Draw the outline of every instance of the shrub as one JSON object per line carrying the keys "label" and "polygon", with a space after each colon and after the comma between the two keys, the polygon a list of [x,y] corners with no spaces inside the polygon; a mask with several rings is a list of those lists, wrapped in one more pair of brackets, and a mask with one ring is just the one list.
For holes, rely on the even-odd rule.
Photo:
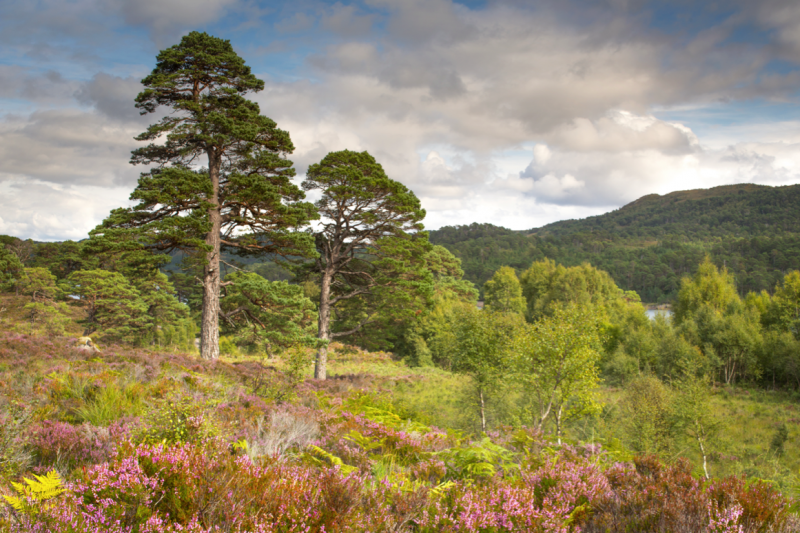
{"label": "shrub", "polygon": [[272,413],[268,422],[265,416],[258,420],[256,431],[247,438],[247,454],[253,460],[262,456],[279,456],[283,455],[292,448],[302,449],[316,439],[319,435],[319,426],[316,421],[309,417],[290,413],[283,409]]}
{"label": "shrub", "polygon": [[87,465],[100,463],[108,460],[112,457],[115,446],[127,436],[127,431],[122,424],[115,424],[108,427],[99,427],[86,423],[79,425],[74,425],[63,422],[46,420],[30,428],[27,440],[28,446],[34,457],[36,465],[43,469],[52,468],[67,473],[76,468]]}
{"label": "shrub", "polygon": [[166,443],[170,444],[181,443],[198,442],[213,435],[216,431],[206,419],[205,406],[186,396],[173,396],[164,401],[160,402],[159,406],[144,418],[145,427],[140,437],[144,442],[153,443]]}

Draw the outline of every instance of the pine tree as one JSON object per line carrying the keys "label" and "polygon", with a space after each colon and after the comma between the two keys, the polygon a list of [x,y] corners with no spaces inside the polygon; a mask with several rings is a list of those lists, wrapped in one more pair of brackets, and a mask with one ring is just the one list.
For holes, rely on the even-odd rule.
{"label": "pine tree", "polygon": [[17,255],[10,250],[2,243],[0,243],[0,290],[4,290],[14,285],[19,277],[22,273],[24,268]]}
{"label": "pine tree", "polygon": [[136,97],[136,106],[144,114],[166,107],[170,112],[136,138],[151,143],[132,152],[132,164],[154,164],[155,168],[143,173],[131,198],[140,202],[132,208],[115,210],[92,235],[112,240],[134,240],[150,250],[200,252],[204,255],[202,278],[203,292],[201,332],[201,357],[214,360],[219,355],[220,253],[226,249],[242,254],[314,254],[309,234],[290,231],[316,217],[312,205],[301,201],[305,194],[290,181],[296,173],[286,155],[295,150],[288,133],[277,128],[276,122],[260,114],[259,105],[245,98],[245,94],[262,90],[265,84],[253,75],[228,41],[198,32],[191,32],[177,44],[158,53],[156,67],[142,82],[146,89]]}
{"label": "pine tree", "polygon": [[[410,309],[406,304],[419,292],[432,292],[432,277],[425,267],[425,257],[431,247],[420,221],[426,216],[417,197],[408,188],[387,176],[379,163],[367,152],[345,151],[329,153],[321,162],[310,166],[303,187],[307,190],[320,190],[323,197],[315,204],[322,218],[319,231],[315,234],[316,244],[320,257],[311,267],[320,280],[318,336],[323,345],[318,352],[314,375],[318,379],[325,379],[327,351],[325,343],[333,338],[354,334],[381,316],[381,309],[387,310],[383,317]],[[344,330],[332,331],[332,312],[336,308],[336,319],[342,322],[345,315],[355,317]]]}

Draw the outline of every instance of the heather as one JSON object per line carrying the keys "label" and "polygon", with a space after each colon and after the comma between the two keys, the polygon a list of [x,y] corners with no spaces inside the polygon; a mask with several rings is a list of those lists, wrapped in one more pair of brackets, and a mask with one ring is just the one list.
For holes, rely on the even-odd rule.
{"label": "heather", "polygon": [[793,531],[797,524],[788,500],[770,482],[731,476],[704,481],[686,459],[668,463],[652,455],[634,457],[598,444],[558,441],[534,427],[500,425],[483,434],[432,425],[437,416],[416,409],[407,391],[430,379],[447,379],[441,373],[413,370],[385,355],[332,344],[330,354],[332,376],[324,382],[309,379],[311,350],[301,376],[292,373],[291,353],[271,359],[247,357],[213,361],[198,360],[195,355],[111,345],[101,355],[77,350],[69,339],[5,334],[0,339],[0,461],[3,495],[14,495],[10,482],[56,470],[66,491],[41,502],[30,497],[21,511],[5,504],[0,519],[3,531],[81,532],[92,531],[147,532],[385,531],[720,532]]}

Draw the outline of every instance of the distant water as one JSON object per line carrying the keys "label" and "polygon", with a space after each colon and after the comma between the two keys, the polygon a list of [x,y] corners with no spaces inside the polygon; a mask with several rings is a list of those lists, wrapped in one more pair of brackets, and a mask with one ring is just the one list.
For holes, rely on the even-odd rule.
{"label": "distant water", "polygon": [[669,318],[673,315],[673,311],[669,310],[647,309],[645,312],[648,317],[653,321],[657,315],[662,315]]}

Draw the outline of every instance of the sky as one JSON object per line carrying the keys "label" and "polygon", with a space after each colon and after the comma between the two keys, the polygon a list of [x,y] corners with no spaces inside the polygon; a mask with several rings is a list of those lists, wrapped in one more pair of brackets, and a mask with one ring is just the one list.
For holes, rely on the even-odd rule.
{"label": "sky", "polygon": [[306,168],[336,149],[368,150],[391,176],[414,191],[427,211],[426,228],[485,222],[520,230],[608,212],[648,194],[740,183],[800,184],[800,3],[795,0],[498,0],[494,1],[400,0],[262,2],[253,0],[3,0],[0,4],[0,233],[38,240],[82,239],[116,207],[125,206],[143,168],[129,165],[130,151],[142,144],[133,139],[158,117],[140,116],[133,103],[142,79],[154,68],[157,51],[178,43],[183,35],[196,29],[229,40],[266,87],[250,97],[291,136],[297,150],[291,155],[301,181]]}

